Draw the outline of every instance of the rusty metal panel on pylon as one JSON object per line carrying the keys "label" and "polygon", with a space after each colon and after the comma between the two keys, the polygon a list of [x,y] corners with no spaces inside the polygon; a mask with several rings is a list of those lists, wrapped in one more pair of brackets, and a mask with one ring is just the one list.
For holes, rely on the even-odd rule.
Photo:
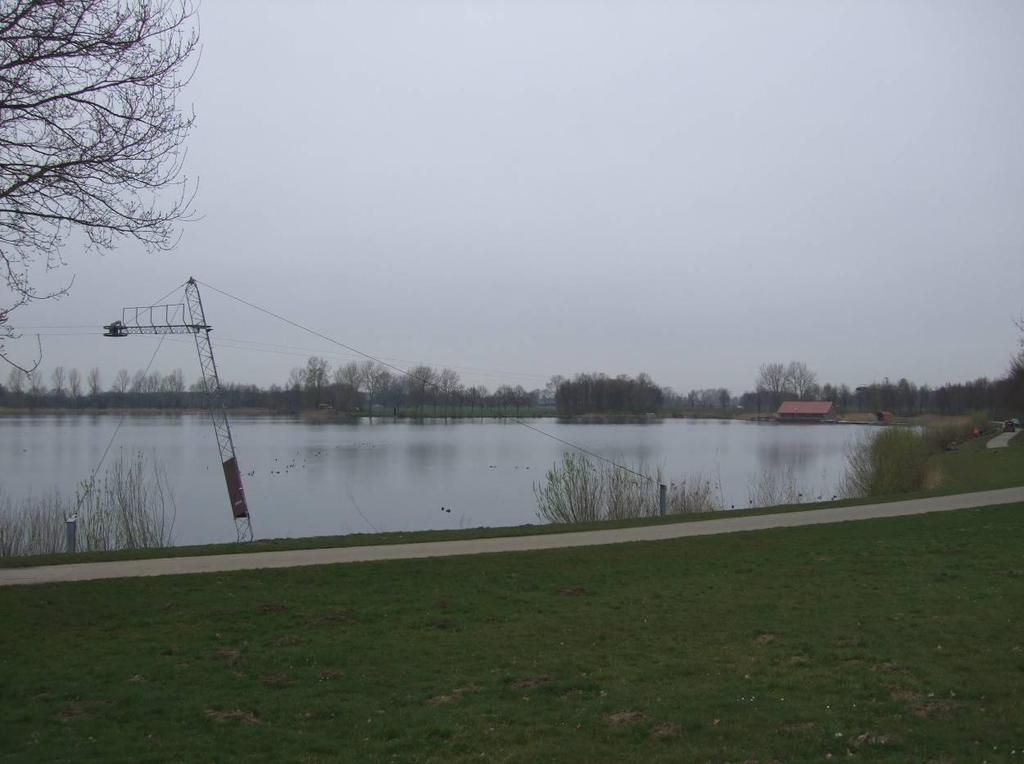
{"label": "rusty metal panel on pylon", "polygon": [[223,468],[233,515],[237,519],[249,516],[240,473],[236,457],[232,457],[223,463]]}

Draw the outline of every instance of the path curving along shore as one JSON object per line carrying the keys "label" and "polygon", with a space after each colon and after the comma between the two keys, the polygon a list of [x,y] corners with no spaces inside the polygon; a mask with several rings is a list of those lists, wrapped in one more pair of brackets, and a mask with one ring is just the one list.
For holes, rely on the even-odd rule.
{"label": "path curving along shore", "polygon": [[990,449],[1003,448],[1008,447],[1010,442],[1015,436],[1019,434],[1019,431],[1015,431],[1011,432],[1004,432],[990,439],[986,444],[986,448]]}
{"label": "path curving along shore", "polygon": [[875,504],[695,521],[640,527],[539,535],[340,548],[334,548],[54,565],[0,569],[0,586],[25,585],[118,578],[207,573],[450,556],[555,549],[595,545],[662,540],[923,514],[1024,502],[1024,487],[1003,489]]}

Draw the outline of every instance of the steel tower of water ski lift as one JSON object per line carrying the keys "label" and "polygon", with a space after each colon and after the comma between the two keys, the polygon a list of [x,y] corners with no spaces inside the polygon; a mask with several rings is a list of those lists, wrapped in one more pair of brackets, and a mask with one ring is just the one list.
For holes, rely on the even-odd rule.
{"label": "steel tower of water ski lift", "polygon": [[212,327],[207,324],[197,282],[191,277],[185,284],[185,303],[123,308],[121,319],[103,327],[107,337],[125,337],[131,334],[155,335],[190,334],[194,336],[202,375],[205,402],[212,419],[236,531],[237,542],[251,541],[253,537],[251,519],[245,497],[239,468],[209,334]]}

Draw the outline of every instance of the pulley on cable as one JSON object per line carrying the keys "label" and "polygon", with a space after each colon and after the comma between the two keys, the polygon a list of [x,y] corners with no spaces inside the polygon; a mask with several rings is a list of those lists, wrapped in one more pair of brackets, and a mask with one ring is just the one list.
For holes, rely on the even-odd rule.
{"label": "pulley on cable", "polygon": [[123,309],[121,319],[103,327],[105,336],[118,338],[134,334],[154,335],[189,334],[194,335],[202,377],[205,402],[212,419],[236,530],[237,541],[251,541],[253,537],[251,518],[244,493],[241,477],[209,334],[212,328],[207,324],[197,282],[191,277],[185,284],[185,304],[165,304]]}

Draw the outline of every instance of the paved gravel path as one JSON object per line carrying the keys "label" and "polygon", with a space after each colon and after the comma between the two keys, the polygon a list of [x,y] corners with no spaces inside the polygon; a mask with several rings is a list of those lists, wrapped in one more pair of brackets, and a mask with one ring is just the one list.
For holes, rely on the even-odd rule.
{"label": "paved gravel path", "polygon": [[1001,448],[1007,447],[1011,439],[1012,439],[1017,435],[1019,431],[1012,432],[1004,432],[992,438],[987,442],[986,446],[988,449]]}
{"label": "paved gravel path", "polygon": [[1024,502],[1024,487],[1013,488],[887,503],[677,523],[631,528],[525,536],[404,544],[168,558],[0,569],[0,586],[132,577],[186,574],[291,567],[397,559],[406,559],[563,548],[617,543],[660,540],[921,514],[1020,502]]}

